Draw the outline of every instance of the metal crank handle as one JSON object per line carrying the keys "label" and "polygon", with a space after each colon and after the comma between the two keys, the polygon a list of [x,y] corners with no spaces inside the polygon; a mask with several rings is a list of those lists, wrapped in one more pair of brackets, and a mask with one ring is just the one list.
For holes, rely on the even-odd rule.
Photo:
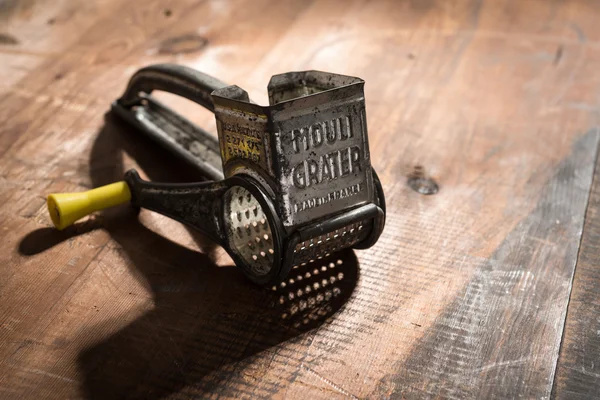
{"label": "metal crank handle", "polygon": [[[274,284],[284,279],[293,268],[313,262],[341,249],[350,247],[361,248],[368,247],[376,241],[383,228],[385,205],[379,198],[377,204],[369,204],[327,218],[291,233],[285,230],[272,199],[254,178],[240,174],[218,182],[208,182],[177,184],[161,184],[142,180],[134,169],[125,174],[124,181],[80,193],[49,194],[47,204],[52,221],[59,230],[66,228],[77,220],[95,211],[129,202],[134,206],[148,209],[165,215],[200,231],[224,248],[249,279],[259,284]],[[380,186],[375,175],[379,192]]]}
{"label": "metal crank handle", "polygon": [[51,194],[47,198],[48,211],[55,226],[58,230],[62,230],[71,225],[78,220],[94,212],[118,205],[128,203],[135,207],[144,208],[157,212],[202,231],[215,242],[222,245],[220,224],[219,220],[222,210],[220,199],[227,187],[227,182],[223,181],[216,182],[210,181],[205,182],[176,184],[156,183],[142,180],[136,170],[129,170],[125,175],[124,180],[84,192]]}

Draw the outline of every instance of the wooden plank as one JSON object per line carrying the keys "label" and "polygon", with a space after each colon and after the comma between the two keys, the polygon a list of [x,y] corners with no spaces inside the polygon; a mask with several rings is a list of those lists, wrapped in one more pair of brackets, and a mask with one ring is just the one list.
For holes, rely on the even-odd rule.
{"label": "wooden plank", "polygon": [[559,399],[591,399],[597,397],[600,384],[600,366],[598,366],[598,356],[600,352],[600,302],[599,298],[600,288],[600,276],[597,269],[600,264],[600,160],[597,160],[595,174],[587,210],[584,227],[565,326],[564,336],[557,368],[554,387],[553,397]]}
{"label": "wooden plank", "polygon": [[[599,6],[590,1],[552,2],[475,1],[381,2],[331,0],[311,3],[254,1],[202,2],[187,0],[147,3],[144,8],[116,0],[108,7],[96,2],[97,17],[83,16],[84,30],[67,22],[47,45],[19,44],[20,55],[48,50],[36,65],[20,60],[28,68],[15,80],[7,81],[0,112],[0,387],[2,397],[272,397],[281,398],[502,397],[548,397],[551,390],[598,143],[597,120],[600,51]],[[125,208],[105,213],[60,234],[52,230],[44,209],[44,197],[48,192],[81,190],[119,179],[126,168],[137,167],[154,180],[197,180],[186,168],[118,123],[102,117],[131,74],[142,65],[170,60],[190,65],[248,89],[253,100],[266,102],[265,84],[273,73],[314,68],[364,77],[372,159],[385,187],[388,204],[388,226],[375,249],[347,254],[301,276],[275,292],[266,292],[247,283],[219,249],[172,221],[144,210],[138,218]],[[434,196],[420,196],[405,183],[416,168],[439,183],[440,191]],[[204,126],[213,126],[212,115],[197,114],[189,105],[170,99]],[[33,33],[39,21],[23,21],[20,30]],[[56,56],[52,45],[68,35],[69,39]],[[16,51],[0,47],[0,55]]]}
{"label": "wooden plank", "polygon": [[2,80],[0,80],[0,93],[8,89],[19,90],[17,83],[32,73],[47,59],[60,57],[61,53],[69,49],[79,37],[72,32],[82,32],[86,30],[101,17],[113,13],[118,0],[106,0],[91,2],[78,3],[66,0],[56,0],[51,3],[30,1],[9,1],[2,2],[0,6],[0,62],[2,66]]}

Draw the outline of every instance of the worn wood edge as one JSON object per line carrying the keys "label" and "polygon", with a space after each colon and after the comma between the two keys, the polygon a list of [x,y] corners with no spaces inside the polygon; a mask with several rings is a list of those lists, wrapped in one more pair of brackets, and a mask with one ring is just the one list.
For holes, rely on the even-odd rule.
{"label": "worn wood edge", "polygon": [[[600,143],[598,143],[595,154],[593,178],[586,205],[584,223],[577,253],[577,260],[569,288],[569,296],[560,344],[559,353],[555,366],[552,381],[551,399],[564,398],[574,398],[571,396],[584,396],[580,398],[587,398],[586,394],[570,390],[570,385],[577,385],[577,376],[572,375],[577,374],[587,376],[588,380],[600,381],[600,374],[586,373],[583,360],[577,358],[570,364],[574,366],[565,365],[570,354],[570,341],[576,339],[571,337],[577,334],[571,325],[580,322],[574,321],[581,312],[581,306],[574,303],[587,295],[594,295],[580,281],[591,278],[587,276],[589,271],[583,269],[583,264],[589,261],[586,257],[593,256],[594,248],[600,247],[600,242],[590,231],[595,223],[600,224],[600,215],[595,215],[594,206],[600,206]],[[572,369],[581,363],[582,371]],[[600,315],[600,304],[593,309]],[[592,357],[600,358],[600,354],[591,354]],[[577,351],[573,350],[574,356],[578,357]],[[597,386],[595,381],[589,386]],[[595,398],[594,394],[590,394],[589,398]],[[586,330],[591,333],[591,326]],[[593,320],[587,319],[592,324]]]}

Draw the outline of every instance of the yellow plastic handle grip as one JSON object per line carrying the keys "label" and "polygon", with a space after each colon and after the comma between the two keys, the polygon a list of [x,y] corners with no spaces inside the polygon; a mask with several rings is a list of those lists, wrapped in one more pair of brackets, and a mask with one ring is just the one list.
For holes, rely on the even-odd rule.
{"label": "yellow plastic handle grip", "polygon": [[71,225],[76,221],[93,212],[128,202],[131,200],[131,193],[129,187],[125,181],[121,181],[84,192],[76,193],[68,193],[50,194],[47,199],[47,205],[50,216],[55,226],[58,230],[62,230]]}

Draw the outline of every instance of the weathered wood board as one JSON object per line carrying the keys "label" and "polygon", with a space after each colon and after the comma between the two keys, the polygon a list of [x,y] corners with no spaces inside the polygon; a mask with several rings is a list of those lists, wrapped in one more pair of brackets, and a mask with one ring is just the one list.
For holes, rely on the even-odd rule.
{"label": "weathered wood board", "polygon": [[[592,1],[314,1],[127,1],[51,2],[8,0],[0,3],[0,335],[0,398],[238,397],[309,398],[547,398],[551,395],[598,147],[600,3]],[[52,230],[45,208],[45,194],[82,190],[120,179],[125,170],[134,166],[150,179],[177,181],[199,180],[189,169],[106,113],[137,68],[156,62],[177,62],[197,68],[248,90],[251,98],[266,104],[266,85],[271,75],[292,70],[319,69],[365,78],[371,157],[383,183],[388,203],[387,227],[379,243],[371,250],[345,253],[306,272],[273,293],[247,283],[222,250],[174,222],[148,211],[137,215],[126,206],[97,215],[61,233]],[[582,276],[575,289],[555,389],[557,397],[593,395],[598,369],[581,362],[579,348],[598,359],[592,330],[593,283],[593,225],[587,223],[580,260]],[[439,183],[439,193],[426,197],[412,190],[406,181],[417,169]],[[197,123],[214,131],[214,117],[195,106],[168,96],[167,101],[182,110]],[[571,383],[575,372],[586,380],[578,390]],[[580,329],[589,340],[577,348]],[[307,295],[305,286],[320,285]]]}
{"label": "weathered wood board", "polygon": [[585,399],[598,397],[598,389],[600,385],[600,369],[599,365],[600,345],[600,278],[598,274],[600,263],[600,237],[599,230],[600,188],[599,165],[597,160],[596,165],[596,171],[587,210],[584,230],[579,252],[576,272],[571,295],[561,351],[556,373],[554,393],[556,398],[565,399]]}

